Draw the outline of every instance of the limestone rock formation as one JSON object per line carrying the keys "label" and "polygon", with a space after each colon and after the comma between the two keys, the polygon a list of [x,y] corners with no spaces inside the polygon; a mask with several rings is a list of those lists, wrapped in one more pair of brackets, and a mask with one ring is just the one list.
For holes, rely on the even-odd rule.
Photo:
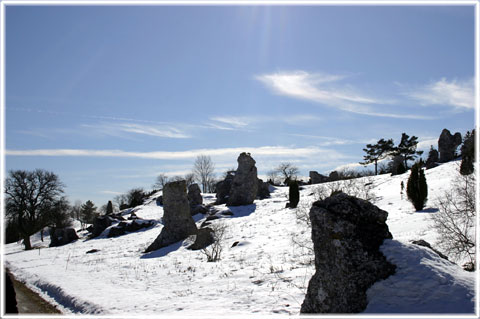
{"label": "limestone rock formation", "polygon": [[395,272],[395,266],[389,263],[379,249],[385,239],[392,237],[386,224],[388,213],[368,202],[345,194],[340,192],[323,200],[314,203],[310,211],[310,218],[312,226],[312,238],[314,246],[316,272],[309,283],[306,297],[301,307],[301,313],[357,313],[363,311],[367,305],[367,289],[377,281],[386,278]]}
{"label": "limestone rock formation", "polygon": [[257,196],[259,199],[264,199],[270,197],[270,194],[269,185],[267,182],[263,182],[263,180],[262,179],[258,179],[258,183]]}
{"label": "limestone rock formation", "polygon": [[328,180],[329,182],[336,181],[340,179],[339,174],[337,171],[332,171],[329,175]]}
{"label": "limestone rock formation", "polygon": [[55,247],[65,245],[74,241],[75,240],[79,239],[79,238],[74,228],[66,227],[68,228],[62,228],[52,229],[50,233],[50,237],[51,241],[49,247]]}
{"label": "limestone rock formation", "polygon": [[318,173],[317,171],[310,171],[309,174],[310,180],[310,184],[317,184],[324,183],[329,181],[329,179],[328,177]]}
{"label": "limestone rock formation", "polygon": [[462,138],[461,134],[457,131],[453,136],[448,129],[443,129],[439,138],[438,143],[438,149],[440,156],[439,162],[444,163],[453,160],[455,156],[455,152],[457,148],[462,142]]}
{"label": "limestone rock formation", "polygon": [[215,204],[219,205],[220,204],[224,204],[227,202],[230,192],[233,180],[235,175],[235,171],[229,171],[226,176],[224,180],[217,183],[216,186],[216,199],[217,197]]}
{"label": "limestone rock formation", "polygon": [[188,188],[188,198],[190,206],[191,207],[195,207],[195,206],[203,204],[203,199],[201,195],[201,191],[199,185],[195,183],[193,184],[191,184]]}
{"label": "limestone rock formation", "polygon": [[186,189],[186,182],[182,180],[180,181],[171,182],[166,184],[163,190],[163,207],[164,211],[163,220],[164,226],[159,235],[151,245],[147,248],[146,252],[148,252],[159,249],[186,238],[190,235],[196,234],[197,230],[195,223],[190,214],[190,209]]}
{"label": "limestone rock formation", "polygon": [[232,184],[229,196],[227,200],[227,205],[232,206],[247,205],[252,204],[257,195],[258,187],[257,169],[255,165],[255,161],[248,153],[242,152],[237,160],[238,166]]}

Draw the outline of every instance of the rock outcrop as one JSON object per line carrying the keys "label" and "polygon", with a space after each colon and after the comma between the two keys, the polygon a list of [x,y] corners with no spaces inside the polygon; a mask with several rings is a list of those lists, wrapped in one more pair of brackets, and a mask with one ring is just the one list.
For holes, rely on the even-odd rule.
{"label": "rock outcrop", "polygon": [[93,238],[99,236],[104,230],[110,226],[111,226],[113,220],[110,216],[104,215],[95,218],[92,226],[87,229],[91,232],[91,233],[90,237]]}
{"label": "rock outcrop", "polygon": [[329,179],[328,177],[318,173],[317,171],[310,171],[309,174],[310,180],[310,184],[317,184],[324,183],[329,181]]}
{"label": "rock outcrop", "polygon": [[228,199],[230,194],[231,188],[235,174],[235,171],[229,171],[226,176],[224,180],[217,183],[216,186],[216,200],[215,204],[219,205],[220,204],[224,204],[226,203]]}
{"label": "rock outcrop", "polygon": [[163,210],[164,208],[163,222],[164,226],[159,235],[151,245],[147,248],[146,252],[148,252],[159,249],[186,238],[190,235],[196,234],[197,228],[194,221],[191,216],[189,203],[186,190],[186,182],[182,180],[180,181],[171,182],[166,184],[163,190]]}
{"label": "rock outcrop", "polygon": [[255,165],[255,161],[249,154],[244,152],[237,158],[238,166],[235,175],[233,179],[231,188],[227,203],[228,206],[236,206],[252,204],[257,195],[258,187],[257,169]]}
{"label": "rock outcrop", "polygon": [[203,204],[203,199],[201,195],[201,191],[199,185],[195,183],[193,184],[191,184],[188,188],[188,199],[190,206],[191,207],[195,207],[195,206]]}
{"label": "rock outcrop", "polygon": [[328,181],[331,182],[336,181],[340,179],[339,173],[337,171],[333,171],[329,174]]}
{"label": "rock outcrop", "polygon": [[117,226],[111,227],[107,236],[108,237],[115,237],[124,235],[128,232],[135,232],[144,228],[147,228],[152,226],[156,223],[152,220],[147,220],[140,218],[136,217],[138,218],[135,218],[130,221],[124,221],[120,222]]}
{"label": "rock outcrop", "polygon": [[68,228],[62,228],[52,229],[50,233],[50,237],[51,241],[49,247],[55,247],[65,245],[79,239],[79,238],[74,228],[66,227]]}
{"label": "rock outcrop", "polygon": [[395,272],[395,266],[389,263],[379,249],[385,239],[393,238],[386,224],[388,213],[368,202],[342,193],[338,193],[321,201],[314,202],[310,211],[310,218],[312,226],[312,238],[314,246],[316,272],[309,283],[306,297],[301,307],[301,313],[357,313],[363,311],[367,305],[367,289],[377,281],[386,278]]}
{"label": "rock outcrop", "polygon": [[204,214],[208,211],[207,207],[203,205],[203,199],[202,197],[200,188],[198,184],[191,184],[188,188],[188,197],[190,208],[190,212],[192,216],[197,214],[200,213]]}
{"label": "rock outcrop", "polygon": [[258,179],[258,184],[257,195],[256,197],[260,199],[270,198],[270,194],[269,183],[265,182],[264,183],[262,179]]}
{"label": "rock outcrop", "polygon": [[438,143],[438,150],[440,154],[439,162],[444,163],[453,160],[455,157],[455,152],[457,148],[462,142],[462,138],[461,134],[457,131],[453,136],[448,129],[443,129],[439,138]]}

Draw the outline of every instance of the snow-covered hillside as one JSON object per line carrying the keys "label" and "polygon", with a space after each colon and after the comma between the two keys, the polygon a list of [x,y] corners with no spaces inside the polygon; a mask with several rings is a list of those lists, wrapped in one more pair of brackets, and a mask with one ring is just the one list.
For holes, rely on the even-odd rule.
{"label": "snow-covered hillside", "polygon": [[[4,245],[5,264],[16,277],[51,301],[60,305],[65,313],[88,313],[146,315],[205,315],[298,314],[309,280],[315,270],[308,253],[310,233],[303,222],[298,222],[295,210],[286,208],[288,188],[278,187],[266,200],[256,200],[253,205],[229,208],[234,214],[211,222],[227,225],[227,234],[223,241],[224,247],[220,262],[207,262],[203,252],[187,250],[187,240],[148,254],[143,254],[144,249],[158,236],[163,225],[159,223],[150,228],[115,238],[100,237],[92,240],[81,239],[64,247],[35,249],[25,252],[20,244]],[[381,248],[388,260],[397,265],[396,274],[372,286],[368,292],[369,303],[366,313],[474,313],[475,273],[464,272],[461,267],[445,260],[426,248],[411,244],[412,240],[424,239],[434,245],[437,236],[431,226],[430,215],[436,213],[435,200],[450,184],[458,169],[458,163],[451,162],[425,172],[429,188],[429,200],[425,210],[418,213],[400,192],[401,180],[406,185],[408,173],[392,177],[387,175],[365,178],[360,183],[370,184],[378,200],[375,204],[390,213],[387,221],[394,240],[387,240]],[[163,208],[152,201],[136,210],[136,214],[143,218],[161,220]],[[315,200],[318,187],[328,187],[328,184],[305,186],[301,191],[300,207],[306,207]],[[49,239],[42,243],[36,237],[32,242],[38,246],[48,247]],[[205,219],[204,215],[196,215],[195,220],[199,226]],[[214,194],[203,194],[206,201],[212,202]],[[219,205],[218,211],[228,209],[223,205]],[[298,241],[307,243],[306,247],[299,246]],[[94,248],[99,252],[86,254]]]}

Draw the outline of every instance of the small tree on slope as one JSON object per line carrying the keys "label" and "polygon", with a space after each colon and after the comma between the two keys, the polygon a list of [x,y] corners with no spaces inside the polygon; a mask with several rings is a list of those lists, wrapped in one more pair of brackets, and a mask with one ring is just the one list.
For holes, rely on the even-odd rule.
{"label": "small tree on slope", "polygon": [[428,192],[428,188],[421,162],[417,162],[417,163],[413,165],[411,169],[411,173],[407,183],[407,194],[408,198],[412,203],[417,211],[422,210],[427,200]]}

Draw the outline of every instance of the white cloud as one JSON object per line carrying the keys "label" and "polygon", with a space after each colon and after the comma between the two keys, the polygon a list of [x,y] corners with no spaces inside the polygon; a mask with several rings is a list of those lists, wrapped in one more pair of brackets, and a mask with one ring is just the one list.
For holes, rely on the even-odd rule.
{"label": "white cloud", "polygon": [[252,122],[253,122],[253,119],[248,117],[242,116],[216,116],[218,117],[213,117],[209,119],[211,120],[237,128],[241,128],[247,126]]}
{"label": "white cloud", "polygon": [[191,136],[182,130],[172,125],[151,125],[132,123],[102,123],[98,124],[85,124],[81,126],[94,130],[98,133],[113,136],[122,137],[129,136],[131,133],[136,134],[160,137],[163,138],[168,138],[181,139],[190,138]]}
{"label": "white cloud", "polygon": [[271,74],[265,74],[254,77],[276,93],[298,99],[308,100],[345,111],[353,113],[371,116],[384,117],[414,119],[430,119],[429,117],[414,115],[406,115],[375,111],[371,105],[388,105],[393,103],[392,100],[388,100],[380,99],[368,96],[359,92],[351,86],[345,86],[341,87],[337,82],[346,78],[346,76],[338,75],[332,75],[320,73],[309,73],[305,71],[295,71],[291,72],[279,72]]}
{"label": "white cloud", "polygon": [[453,80],[449,81],[444,78],[415,89],[409,90],[403,94],[417,101],[423,106],[436,105],[443,105],[452,106],[456,109],[475,109],[474,92],[474,79],[462,80],[463,81]]}
{"label": "white cloud", "polygon": [[280,157],[303,158],[322,156],[322,158],[338,158],[342,155],[333,150],[322,149],[317,147],[305,147],[301,148],[277,146],[263,146],[261,147],[245,147],[229,148],[207,149],[201,149],[182,151],[135,152],[118,150],[99,150],[77,149],[48,149],[26,150],[5,150],[6,156],[63,156],[86,157],[115,157],[138,158],[170,160],[192,159],[199,155],[217,156],[221,157],[228,156],[236,158],[242,152],[247,152],[251,153],[253,157]]}

